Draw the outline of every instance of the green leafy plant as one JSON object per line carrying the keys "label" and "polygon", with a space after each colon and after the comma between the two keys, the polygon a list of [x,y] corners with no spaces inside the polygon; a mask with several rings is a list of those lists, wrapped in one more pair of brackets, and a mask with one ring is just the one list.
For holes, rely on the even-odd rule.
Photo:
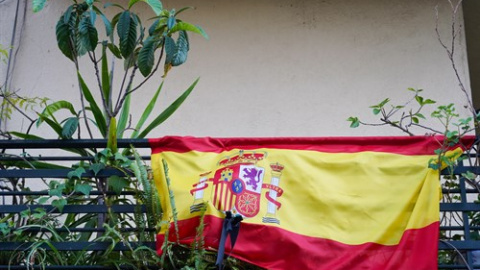
{"label": "green leafy plant", "polygon": [[[401,131],[410,136],[417,135],[441,135],[443,139],[439,141],[439,148],[435,150],[436,158],[430,161],[428,166],[435,170],[447,169],[451,174],[442,176],[440,180],[442,185],[443,193],[442,202],[464,202],[458,193],[460,189],[460,178],[480,195],[480,182],[476,173],[469,171],[462,173],[460,177],[452,174],[458,163],[468,163],[471,167],[480,165],[478,149],[468,149],[463,143],[462,138],[477,130],[480,125],[480,114],[475,109],[457,68],[455,57],[455,47],[457,43],[459,28],[457,17],[462,1],[449,1],[452,10],[451,33],[449,42],[445,42],[438,29],[438,9],[436,13],[437,23],[436,32],[440,45],[445,49],[461,93],[465,98],[466,115],[461,115],[453,103],[438,105],[434,99],[426,98],[422,89],[407,88],[412,96],[404,102],[394,104],[390,98],[385,98],[380,102],[371,106],[372,113],[377,119],[373,122],[367,122],[360,120],[358,116],[352,116],[347,119],[350,123],[350,128],[357,128],[361,126],[390,127]],[[480,226],[480,213],[472,212],[466,217],[458,212],[444,212],[440,219],[441,225],[456,226],[468,223],[471,226]],[[452,264],[460,262],[467,264],[463,254],[454,248],[450,250],[439,251],[439,263],[444,264]],[[441,241],[448,245],[447,240],[462,240],[465,236],[460,231],[441,231],[440,236]],[[465,155],[456,159],[452,159],[447,152],[456,146],[461,146],[467,150]],[[473,230],[470,235],[475,239],[479,234],[478,230]]]}

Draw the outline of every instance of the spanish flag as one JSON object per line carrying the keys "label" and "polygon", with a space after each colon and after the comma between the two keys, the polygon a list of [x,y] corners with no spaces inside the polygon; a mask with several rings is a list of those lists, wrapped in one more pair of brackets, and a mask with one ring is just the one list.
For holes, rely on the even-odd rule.
{"label": "spanish flag", "polygon": [[[437,256],[439,225],[439,204],[440,190],[438,170],[428,169],[429,162],[436,158],[434,151],[441,146],[442,141],[435,137],[366,137],[334,138],[220,138],[164,137],[150,140],[152,151],[152,166],[164,213],[162,218],[168,225],[158,234],[157,245],[160,253],[168,229],[168,241],[190,244],[195,240],[202,210],[204,217],[204,244],[207,249],[218,250],[223,221],[227,211],[243,217],[235,247],[226,244],[226,254],[268,269],[315,269],[334,270],[338,269],[407,270],[437,269]],[[169,183],[167,183],[163,160],[168,166]],[[173,195],[175,202],[170,201]],[[175,227],[173,219],[177,220]]]}

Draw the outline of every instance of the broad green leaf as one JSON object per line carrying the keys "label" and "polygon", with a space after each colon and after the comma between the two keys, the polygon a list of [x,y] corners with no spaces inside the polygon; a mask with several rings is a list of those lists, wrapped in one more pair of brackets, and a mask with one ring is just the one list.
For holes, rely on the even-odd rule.
{"label": "broad green leaf", "polygon": [[102,112],[98,106],[95,100],[90,91],[79,72],[77,72],[78,80],[84,96],[87,101],[88,101],[93,114],[97,125],[101,134],[105,139],[107,130],[106,132],[107,127],[106,126],[106,122]]}
{"label": "broad green leaf", "polygon": [[189,49],[189,43],[187,34],[185,31],[181,31],[180,33],[179,31],[179,36],[176,43],[176,52],[173,57],[172,62],[171,61],[172,66],[178,66],[186,62]]}
{"label": "broad green leaf", "polygon": [[92,23],[91,17],[87,16],[83,16],[78,26],[78,30],[77,49],[79,56],[86,54],[88,52],[95,50],[98,42],[98,34],[96,29]]}
{"label": "broad green leaf", "polygon": [[142,115],[137,123],[137,124],[134,131],[131,136],[131,138],[136,138],[138,135],[140,130],[147,119],[150,115],[155,105],[160,92],[163,86],[163,80],[162,82],[152,98],[142,114]]}
{"label": "broad green leaf", "polygon": [[166,109],[151,122],[138,136],[138,138],[144,138],[150,132],[155,128],[157,127],[166,120],[176,111],[189,95],[195,87],[199,80],[200,79],[196,79],[188,89],[179,97]]}
{"label": "broad green leaf", "polygon": [[43,9],[46,2],[46,0],[33,0],[32,5],[33,12],[37,12],[42,10]]}
{"label": "broad green leaf", "polygon": [[417,124],[419,123],[419,121],[418,117],[411,117],[412,121],[413,122]]}
{"label": "broad green leaf", "polygon": [[103,169],[105,168],[105,165],[102,163],[95,163],[90,166],[90,170],[92,170],[93,171],[95,176]]}
{"label": "broad green leaf", "polygon": [[144,42],[143,46],[138,55],[138,57],[137,61],[139,69],[143,76],[146,77],[150,74],[153,68],[155,60],[155,50],[157,46],[158,42],[156,38],[153,36],[149,36]]}
{"label": "broad green leaf", "polygon": [[188,52],[189,50],[189,46],[188,37],[185,31],[179,31],[179,37],[175,43],[172,38],[168,37],[165,38],[165,49],[166,55],[165,66],[171,65],[172,66],[178,66],[184,63],[187,59]]}
{"label": "broad green leaf", "polygon": [[79,121],[80,120],[76,117],[69,117],[63,126],[62,133],[62,137],[67,139],[71,139],[73,135],[76,131],[78,127]]}
{"label": "broad green leaf", "polygon": [[373,110],[373,114],[376,115],[378,115],[381,111],[381,109],[375,108]]}
{"label": "broad green leaf", "polygon": [[129,182],[126,178],[114,175],[115,176],[110,176],[107,181],[108,181],[108,187],[112,190],[119,195],[120,195],[122,191],[125,187],[129,186]]}
{"label": "broad green leaf", "polygon": [[65,22],[63,16],[58,20],[56,27],[56,34],[57,44],[61,52],[68,58],[73,61],[77,55],[76,51],[76,47],[72,41],[76,40],[74,33],[71,26],[75,20],[73,13],[71,17],[69,22]]}
{"label": "broad green leaf", "polygon": [[40,115],[42,117],[38,119],[36,123],[37,127],[42,123],[43,119],[43,118],[47,118],[51,116],[56,112],[63,109],[70,111],[72,114],[76,116],[77,114],[72,103],[69,102],[64,100],[61,100],[48,105],[47,105]]}
{"label": "broad green leaf", "polygon": [[120,15],[117,27],[117,31],[120,41],[120,50],[122,54],[125,58],[132,54],[135,48],[137,36],[137,20],[133,19],[129,11],[125,11]]}
{"label": "broad green leaf", "polygon": [[144,1],[149,5],[157,16],[158,16],[162,13],[163,9],[163,5],[162,5],[161,1],[157,0],[142,0]]}
{"label": "broad green leaf", "polygon": [[88,184],[76,184],[74,190],[88,196],[89,195],[91,190],[92,190],[92,186],[91,186]]}
{"label": "broad green leaf", "polygon": [[131,94],[128,94],[125,99],[124,103],[121,110],[119,119],[117,127],[117,138],[123,138],[123,135],[127,125],[130,114],[130,112]]}
{"label": "broad green leaf", "polygon": [[174,55],[176,51],[176,45],[174,40],[170,37],[166,36],[165,39],[165,55],[166,53],[165,63],[171,63],[173,59]]}
{"label": "broad green leaf", "polygon": [[205,39],[209,39],[208,35],[207,34],[204,30],[204,29],[199,26],[188,23],[181,21],[179,22],[178,22],[171,28],[170,33],[174,33],[180,31],[187,31],[196,33],[202,35]]}

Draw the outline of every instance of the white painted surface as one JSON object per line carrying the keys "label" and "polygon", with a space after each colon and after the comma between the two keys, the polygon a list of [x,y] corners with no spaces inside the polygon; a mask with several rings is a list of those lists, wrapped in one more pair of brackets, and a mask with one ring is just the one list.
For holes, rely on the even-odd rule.
{"label": "white painted surface", "polygon": [[[185,12],[181,18],[204,27],[210,36],[209,42],[191,34],[191,50],[187,63],[171,72],[166,80],[159,111],[171,102],[197,78],[201,77],[198,86],[177,113],[149,136],[154,137],[166,135],[223,136],[349,136],[402,134],[392,129],[370,128],[351,129],[345,120],[348,116],[357,115],[362,119],[369,119],[370,111],[369,106],[389,97],[400,102],[408,98],[407,87],[425,88],[425,95],[444,103],[455,102],[461,107],[465,102],[459,90],[445,52],[438,42],[435,33],[435,5],[440,2],[440,31],[448,39],[450,20],[448,1],[426,0],[397,0],[393,1],[371,0],[358,1],[348,0],[269,0],[255,1],[209,0],[199,1],[183,0],[163,2],[169,8],[179,8],[185,6],[196,6],[197,10]],[[50,0],[42,12],[33,14],[29,5],[11,86],[22,94],[33,96],[48,96],[55,100],[75,100],[79,97],[73,64],[60,53],[56,46],[54,24],[70,2]],[[8,44],[8,39],[15,0],[7,0],[0,5],[1,44]],[[135,112],[134,119],[138,117],[161,80],[160,74],[134,97],[133,108]],[[463,33],[457,45],[458,66],[465,81],[469,86]],[[11,130],[26,129],[26,124],[18,119],[8,123]],[[93,72],[86,70],[86,61],[81,64],[85,74],[90,73],[89,84],[94,89]],[[140,11],[144,18],[152,17],[153,13],[144,5]],[[117,87],[120,79],[117,75]]]}

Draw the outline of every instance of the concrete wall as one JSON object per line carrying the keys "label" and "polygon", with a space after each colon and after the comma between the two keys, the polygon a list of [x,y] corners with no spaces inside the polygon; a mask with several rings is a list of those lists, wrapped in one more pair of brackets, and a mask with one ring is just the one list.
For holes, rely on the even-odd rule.
{"label": "concrete wall", "polygon": [[[448,40],[450,28],[450,8],[447,0],[362,0],[264,0],[260,1],[202,0],[164,1],[167,8],[195,6],[197,10],[185,12],[181,18],[204,27],[210,36],[208,42],[197,36],[191,36],[191,48],[189,59],[185,65],[173,70],[166,80],[158,112],[177,97],[197,77],[201,78],[197,87],[179,111],[153,133],[151,137],[172,134],[202,136],[334,136],[395,135],[402,134],[392,129],[367,128],[351,129],[345,119],[353,114],[368,121],[370,113],[369,106],[389,97],[400,102],[408,98],[407,87],[425,88],[425,95],[442,103],[456,102],[463,113],[462,107],[466,102],[459,89],[445,52],[439,44],[435,31],[435,6],[439,4],[441,35]],[[17,44],[18,53],[15,58],[15,68],[10,86],[26,95],[46,95],[54,99],[76,99],[78,95],[73,64],[60,53],[56,46],[55,23],[70,1],[50,1],[42,12],[33,14],[29,4],[23,27],[21,42]],[[1,44],[8,44],[16,0],[4,0],[0,5]],[[161,80],[160,74],[134,96],[135,120],[139,115]],[[458,65],[462,78],[469,85],[464,34],[460,32],[457,54]],[[152,17],[153,13],[144,5],[138,5],[136,10],[141,12],[144,18]],[[10,121],[8,129],[26,129],[22,121]],[[93,76],[88,80],[93,89]]]}

